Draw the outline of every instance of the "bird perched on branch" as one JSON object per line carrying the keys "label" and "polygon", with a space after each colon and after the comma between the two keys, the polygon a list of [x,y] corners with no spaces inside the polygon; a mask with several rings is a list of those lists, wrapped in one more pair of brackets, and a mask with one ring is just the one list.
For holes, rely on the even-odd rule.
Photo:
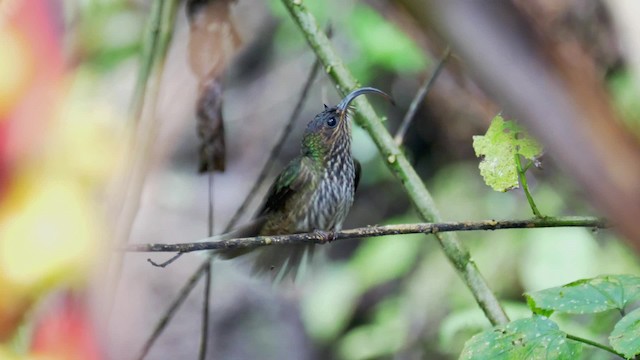
{"label": "bird perched on branch", "polygon": [[[370,93],[380,94],[391,101],[391,97],[380,90],[369,87],[363,87],[348,94],[337,106],[327,107],[308,124],[302,140],[300,155],[292,160],[276,178],[255,220],[248,225],[232,233],[233,237],[241,237],[292,234],[319,231],[333,231],[340,230],[354,200],[354,194],[360,178],[360,165],[353,157],[351,151],[351,123],[348,117],[349,105],[359,95]],[[257,252],[253,267],[253,273],[264,273],[273,272],[294,277],[306,252],[310,257],[313,252],[314,244],[271,246],[256,249],[235,249],[217,251],[224,258],[233,258],[251,252]]]}

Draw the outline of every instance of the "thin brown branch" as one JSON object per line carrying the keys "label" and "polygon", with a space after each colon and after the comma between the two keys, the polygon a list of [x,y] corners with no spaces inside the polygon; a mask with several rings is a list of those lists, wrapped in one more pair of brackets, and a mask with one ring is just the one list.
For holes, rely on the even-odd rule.
{"label": "thin brown branch", "polygon": [[[199,353],[199,360],[205,360],[207,356],[207,349],[209,334],[209,314],[211,291],[212,269],[212,263],[208,262],[205,272],[204,280],[205,286],[203,293],[203,301],[200,344]],[[214,232],[214,171],[210,170],[208,174],[208,201],[207,232],[208,236],[213,236]],[[213,169],[212,165],[213,159],[209,158],[208,168]]]}
{"label": "thin brown branch", "polygon": [[392,235],[413,234],[419,233],[424,234],[432,234],[448,232],[486,230],[517,229],[560,227],[574,227],[607,228],[605,220],[592,217],[551,217],[520,220],[488,220],[461,222],[424,223],[375,226],[371,226],[333,232],[326,232],[318,231],[310,233],[270,236],[264,236],[219,240],[220,236],[211,237],[197,242],[170,244],[134,244],[126,246],[123,250],[127,252],[188,252],[210,250],[248,248],[254,248],[262,246],[309,243],[321,244],[333,241]]}
{"label": "thin brown branch", "polygon": [[207,357],[207,348],[209,336],[209,316],[210,302],[212,270],[212,263],[208,261],[208,265],[205,270],[205,275],[203,280],[205,285],[205,288],[203,294],[202,322],[201,325],[201,336],[200,340],[199,357],[200,360],[205,360]]}
{"label": "thin brown branch", "polygon": [[166,326],[171,320],[184,301],[185,301],[188,294],[192,291],[200,277],[208,268],[209,261],[205,261],[198,269],[194,275],[190,277],[183,287],[180,289],[179,296],[175,299],[156,325],[150,337],[146,341],[141,351],[136,358],[139,360],[144,359],[151,348]]}
{"label": "thin brown branch", "polygon": [[447,47],[432,74],[427,80],[425,80],[412,101],[394,138],[395,143],[399,146],[403,143],[406,132],[417,111],[418,107],[424,100],[429,91],[433,86],[441,71],[449,57],[451,52],[449,47]]}
{"label": "thin brown branch", "polygon": [[156,267],[164,268],[165,267],[169,265],[175,261],[183,255],[183,253],[178,252],[178,253],[167,260],[160,263],[158,263],[149,258],[147,260],[150,264]]}

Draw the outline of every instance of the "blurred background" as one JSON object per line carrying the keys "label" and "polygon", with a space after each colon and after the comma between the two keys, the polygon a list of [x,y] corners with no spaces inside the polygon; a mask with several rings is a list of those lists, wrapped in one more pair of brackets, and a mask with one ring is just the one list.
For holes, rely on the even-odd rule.
{"label": "blurred background", "polygon": [[[173,243],[194,241],[208,237],[209,199],[213,199],[213,232],[221,233],[250,190],[292,112],[316,58],[280,1],[254,1],[4,0],[0,3],[0,302],[0,358],[136,359],[162,316],[206,256],[190,253],[161,269],[146,261],[165,262],[171,254],[124,254],[113,250],[127,243]],[[336,242],[324,247],[295,283],[250,277],[244,261],[214,261],[212,268],[208,359],[456,359],[467,338],[490,325],[434,239],[416,235]],[[333,47],[363,86],[374,86],[392,94],[397,106],[370,99],[393,135],[419,88],[431,75],[452,38],[452,53],[409,127],[402,147],[435,199],[444,220],[527,219],[533,216],[521,189],[499,194],[484,184],[472,146],[472,136],[484,134],[492,118],[501,111],[506,118],[524,112],[483,80],[481,58],[472,58],[450,29],[458,24],[482,24],[481,15],[459,11],[454,18],[436,1],[304,1],[322,28],[331,25]],[[572,51],[563,66],[588,64],[589,73],[614,116],[603,119],[636,145],[640,136],[640,8],[632,1],[568,0],[496,1],[519,27]],[[513,320],[531,315],[521,294],[607,273],[638,273],[637,238],[603,230],[558,228],[459,233],[479,268]],[[405,192],[364,130],[353,128],[353,154],[364,166],[357,197],[344,228],[370,225],[420,222]],[[609,202],[592,199],[592,188],[552,150],[546,150],[542,167],[526,173],[536,202],[543,215],[611,215]],[[200,280],[147,353],[146,359],[190,359],[198,357],[204,284]],[[298,153],[303,129],[324,104],[335,105],[341,98],[322,69],[312,84],[301,113],[263,185],[238,224],[246,223],[257,209],[273,177]],[[596,318],[558,317],[562,328],[579,336],[600,340],[617,319],[607,313]],[[224,151],[224,169],[210,176],[199,174],[200,130]],[[635,163],[622,156],[604,159],[634,170]],[[197,128],[205,111],[213,112],[211,128]],[[585,359],[606,359],[608,354],[585,348]],[[154,17],[164,5],[162,25],[154,30]],[[440,17],[450,22],[433,24],[429,19]],[[511,88],[513,93],[526,92],[525,86]],[[627,181],[637,187],[637,177],[626,177]],[[601,141],[624,142],[609,136]]]}

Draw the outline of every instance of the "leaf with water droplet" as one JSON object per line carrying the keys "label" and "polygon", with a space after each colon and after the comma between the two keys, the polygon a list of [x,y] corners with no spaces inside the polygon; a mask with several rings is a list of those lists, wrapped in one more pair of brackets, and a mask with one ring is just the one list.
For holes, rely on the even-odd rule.
{"label": "leaf with water droplet", "polygon": [[554,359],[558,360],[579,358],[582,348],[580,343],[567,339],[565,333],[560,331],[556,323],[543,316],[534,315],[532,318],[520,319],[505,325],[498,326],[478,334],[467,341],[459,359],[472,359],[476,360],[491,359],[509,360],[534,359]]}
{"label": "leaf with water droplet", "polygon": [[515,156],[520,155],[528,159],[533,160],[540,156],[542,152],[542,146],[521,127],[513,121],[506,121],[498,114],[492,121],[490,126],[485,135],[473,137],[473,147],[477,156],[482,158],[479,166],[481,175],[482,175],[486,184],[495,190],[503,192],[519,187],[517,169],[515,161]]}

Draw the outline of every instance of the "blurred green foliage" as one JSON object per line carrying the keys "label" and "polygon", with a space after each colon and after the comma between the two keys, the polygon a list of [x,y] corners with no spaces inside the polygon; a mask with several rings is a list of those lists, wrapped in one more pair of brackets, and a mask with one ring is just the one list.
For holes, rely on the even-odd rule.
{"label": "blurred green foliage", "polygon": [[622,118],[637,135],[640,136],[640,86],[637,77],[635,79],[631,71],[624,70],[615,73],[607,80],[614,104],[618,110]]}
{"label": "blurred green foliage", "polygon": [[68,4],[67,21],[77,22],[78,31],[74,32],[78,43],[77,49],[82,50],[83,64],[91,66],[100,71],[108,71],[119,65],[124,61],[137,56],[141,48],[141,40],[147,13],[142,11],[130,2],[122,0],[113,0],[111,1],[93,1],[75,2]]}
{"label": "blurred green foliage", "polygon": [[407,74],[416,74],[424,70],[428,63],[424,54],[406,34],[387,21],[376,11],[364,4],[358,2],[347,24],[353,45],[359,52],[356,61],[349,64],[350,68],[361,83],[366,84],[376,78],[378,68],[392,73]]}
{"label": "blurred green foliage", "polygon": [[[333,1],[306,1],[305,5],[314,15],[320,25],[331,24],[334,30],[334,46],[340,48],[343,43],[348,41],[349,46],[346,53],[340,53],[352,72],[361,84],[367,84],[378,78],[380,70],[398,74],[415,74],[424,71],[429,62],[423,51],[402,31],[382,17],[379,13],[366,4],[331,0]],[[286,12],[280,1],[272,0],[269,4],[274,16],[282,20],[276,35],[276,45],[280,51],[295,52],[306,51],[306,43]]]}

